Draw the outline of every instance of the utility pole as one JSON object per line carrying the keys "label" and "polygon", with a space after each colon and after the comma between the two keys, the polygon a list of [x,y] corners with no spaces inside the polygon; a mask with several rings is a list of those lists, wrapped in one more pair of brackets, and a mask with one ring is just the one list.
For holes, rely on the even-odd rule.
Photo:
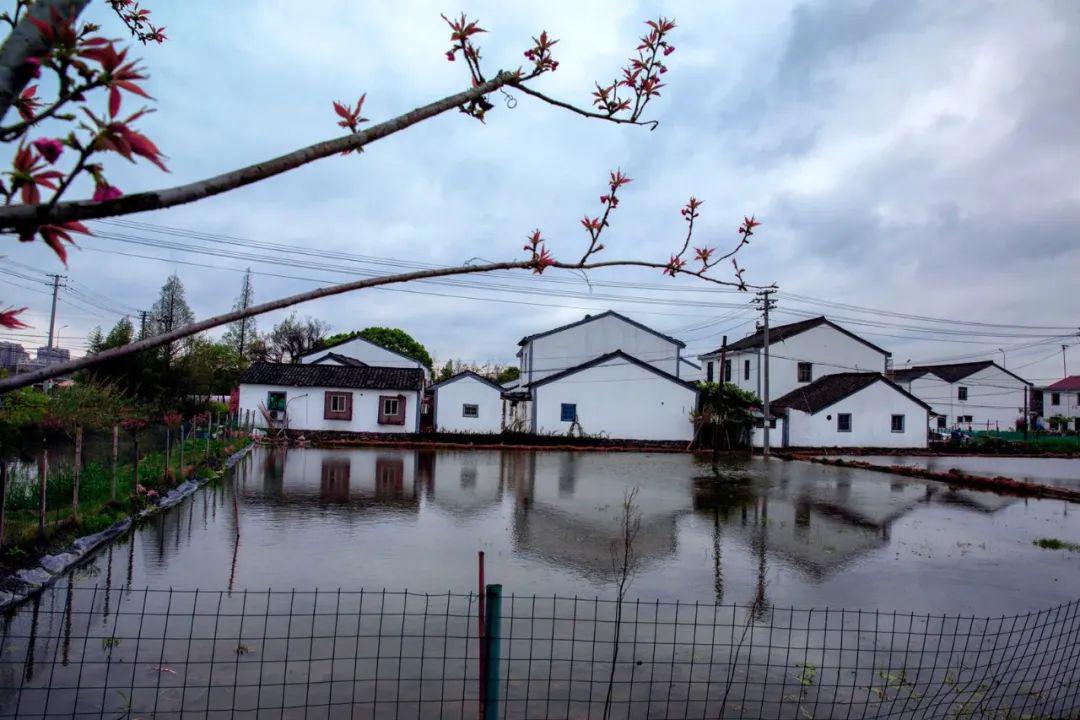
{"label": "utility pole", "polygon": [[[1068,377],[1067,365],[1066,354],[1066,350],[1068,346],[1066,344],[1062,344],[1061,347],[1062,351],[1063,369],[1063,378]],[[55,306],[55,298],[54,300],[54,308]]]}
{"label": "utility pole", "polygon": [[763,383],[763,458],[768,460],[770,448],[770,425],[771,419],[769,381],[769,310],[775,306],[775,301],[770,298],[776,292],[775,288],[767,288],[756,293],[755,302],[761,304],[763,312],[763,354],[764,358]]}
{"label": "utility pole", "polygon": [[48,274],[48,276],[53,278],[52,300],[48,338],[47,347],[52,348],[54,340],[54,330],[55,326],[58,292],[61,287],[65,287],[60,283],[67,277],[59,274]]}
{"label": "utility pole", "polygon": [[146,337],[146,327],[149,311],[145,310],[141,310],[139,314],[140,314],[140,339]]}

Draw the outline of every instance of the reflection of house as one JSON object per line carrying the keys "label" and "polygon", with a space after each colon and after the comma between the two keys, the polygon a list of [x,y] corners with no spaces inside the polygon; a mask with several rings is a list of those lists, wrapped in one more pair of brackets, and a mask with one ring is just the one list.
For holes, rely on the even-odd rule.
{"label": "reflection of house", "polygon": [[363,367],[316,363],[300,365],[258,362],[251,365],[240,380],[239,407],[241,413],[251,412],[255,426],[261,428],[286,426],[289,430],[394,433],[409,433],[418,431],[420,401],[425,376],[419,368]]}
{"label": "reflection of house", "polygon": [[895,384],[878,372],[842,373],[826,375],[773,401],[771,409],[774,414],[783,416],[780,437],[784,447],[877,447],[924,448],[928,445],[927,427],[930,408],[926,403]]}
{"label": "reflection of house", "polygon": [[430,391],[433,396],[434,415],[433,428],[439,432],[498,433],[502,431],[502,387],[473,371],[465,371],[431,386]]}
{"label": "reflection of house", "polygon": [[683,362],[682,353],[685,344],[611,310],[576,322],[523,338],[519,343],[521,379],[516,387],[507,389],[506,426],[528,432],[563,435],[592,435],[631,440],[688,441],[694,436],[690,415],[696,408],[697,388],[685,379],[685,372],[694,372],[691,363]]}
{"label": "reflection of house", "polygon": [[931,405],[938,414],[935,419],[937,427],[942,429],[959,427],[968,430],[1014,430],[1018,419],[1024,416],[1026,400],[1025,395],[1032,384],[991,361],[918,366],[892,372],[892,379],[914,395]]}

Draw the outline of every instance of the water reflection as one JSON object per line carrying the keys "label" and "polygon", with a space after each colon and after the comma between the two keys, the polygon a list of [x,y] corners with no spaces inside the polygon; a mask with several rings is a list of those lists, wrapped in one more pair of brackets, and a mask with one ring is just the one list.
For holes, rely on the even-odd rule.
{"label": "water reflection", "polygon": [[[636,486],[642,523],[635,547],[639,563],[630,596],[751,605],[764,617],[771,606],[887,607],[908,610],[1007,612],[1031,609],[1080,596],[1074,556],[1035,549],[1032,539],[1049,536],[1080,540],[1080,523],[1061,501],[1026,501],[886,474],[800,463],[745,461],[714,470],[684,455],[547,452],[427,451],[383,448],[353,449],[255,450],[230,479],[208,486],[178,508],[150,520],[130,537],[99,556],[73,579],[76,587],[222,589],[402,588],[471,590],[476,584],[476,551],[486,551],[490,577],[517,594],[612,595],[615,578],[611,548],[620,538],[619,508],[625,491]],[[105,608],[118,604],[110,594]]]}

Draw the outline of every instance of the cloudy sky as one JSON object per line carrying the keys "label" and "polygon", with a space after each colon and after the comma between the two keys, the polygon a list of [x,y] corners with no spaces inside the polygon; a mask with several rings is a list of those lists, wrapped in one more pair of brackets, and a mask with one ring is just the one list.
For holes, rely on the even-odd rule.
{"label": "cloudy sky", "polygon": [[[60,307],[61,342],[78,352],[89,330],[150,306],[167,274],[179,273],[198,318],[230,308],[244,268],[252,267],[259,301],[352,276],[410,266],[519,258],[526,233],[541,227],[556,257],[574,259],[586,246],[578,218],[597,211],[607,171],[619,166],[634,178],[613,218],[605,255],[664,261],[681,240],[679,208],[691,194],[705,200],[699,238],[722,247],[734,242],[742,215],[754,213],[764,222],[742,257],[749,282],[779,284],[778,324],[824,313],[894,352],[895,363],[1006,357],[1006,366],[1037,382],[1061,377],[1063,344],[1070,345],[1070,372],[1080,372],[1080,302],[1080,3],[1064,1],[696,2],[470,2],[463,7],[425,2],[236,2],[147,2],[170,36],[165,45],[137,49],[151,73],[158,111],[141,124],[167,155],[171,174],[113,158],[109,178],[128,192],[189,182],[338,135],[331,100],[353,101],[366,91],[365,115],[380,121],[468,86],[464,65],[445,61],[448,37],[440,12],[466,11],[488,29],[481,42],[486,70],[517,67],[532,35],[545,28],[556,36],[560,68],[534,86],[566,100],[587,105],[593,79],[609,81],[632,50],[645,18],[666,15],[678,21],[663,97],[650,109],[661,125],[655,132],[579,118],[522,96],[511,110],[500,95],[485,125],[452,112],[375,144],[361,155],[331,158],[269,181],[192,205],[127,218],[142,225],[98,223],[64,269],[43,246],[10,246],[7,259],[34,267],[0,277],[4,303],[29,304],[35,329],[7,336],[36,346],[47,329],[48,303],[42,272],[67,272],[74,291]],[[617,271],[591,275],[506,275],[366,291],[299,307],[342,331],[380,324],[403,327],[440,359],[511,362],[519,337],[610,307],[684,339],[692,351],[705,351],[754,329],[749,296],[649,272]],[[99,1],[87,15],[118,37],[123,29]],[[265,331],[281,314],[258,320]]]}

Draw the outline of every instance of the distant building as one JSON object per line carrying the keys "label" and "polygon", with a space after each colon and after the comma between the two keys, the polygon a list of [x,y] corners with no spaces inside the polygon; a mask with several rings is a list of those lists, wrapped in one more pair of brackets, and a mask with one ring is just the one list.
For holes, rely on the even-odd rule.
{"label": "distant building", "polygon": [[63,348],[51,346],[41,346],[36,350],[37,358],[37,365],[43,367],[70,361],[70,350]]}
{"label": "distant building", "polygon": [[472,371],[465,371],[433,385],[429,389],[433,396],[434,417],[433,428],[439,432],[455,432],[497,434],[503,430],[503,387]]}
{"label": "distant building", "polygon": [[1080,376],[1073,376],[1064,378],[1042,389],[1044,421],[1060,416],[1066,418],[1068,428],[1080,432]]}
{"label": "distant building", "polygon": [[16,373],[30,363],[30,356],[21,344],[4,341],[0,341],[0,367]]}
{"label": "distant building", "polygon": [[426,382],[430,380],[430,372],[420,361],[384,347],[361,337],[357,336],[329,346],[325,346],[302,357],[300,362],[304,364],[325,364],[386,367],[417,368],[422,371]]}
{"label": "distant building", "polygon": [[932,406],[937,413],[935,424],[938,429],[989,430],[1011,431],[1016,429],[1017,421],[1025,416],[1025,397],[1031,386],[1029,382],[991,361],[916,366],[895,371],[890,374],[891,379],[906,390]]}

